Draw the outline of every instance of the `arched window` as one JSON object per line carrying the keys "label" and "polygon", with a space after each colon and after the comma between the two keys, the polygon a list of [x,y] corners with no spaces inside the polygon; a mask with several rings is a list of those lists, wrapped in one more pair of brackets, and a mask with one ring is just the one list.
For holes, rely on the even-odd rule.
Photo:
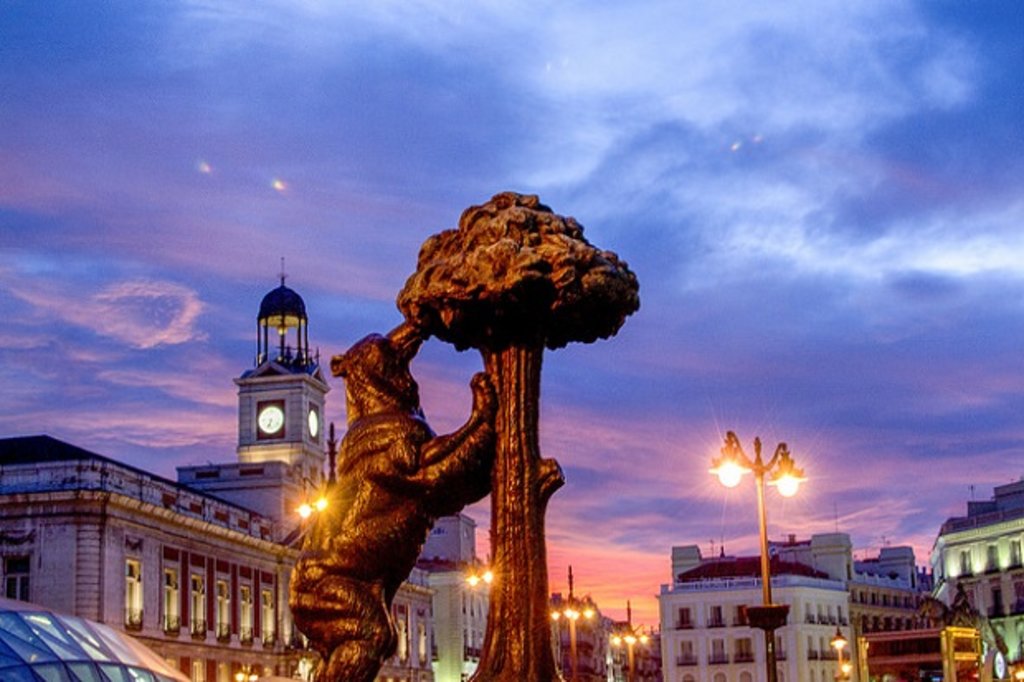
{"label": "arched window", "polygon": [[696,682],[694,676],[691,674],[685,674],[683,678],[683,682]]}
{"label": "arched window", "polygon": [[740,672],[739,682],[753,682],[751,673],[747,671]]}
{"label": "arched window", "polygon": [[719,672],[713,676],[713,682],[727,682],[726,674]]}

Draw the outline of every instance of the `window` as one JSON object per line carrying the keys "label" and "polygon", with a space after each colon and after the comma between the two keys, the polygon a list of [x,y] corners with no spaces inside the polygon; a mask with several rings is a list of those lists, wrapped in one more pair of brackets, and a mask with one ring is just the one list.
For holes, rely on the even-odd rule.
{"label": "window", "polygon": [[276,620],[275,607],[273,597],[273,593],[271,589],[261,589],[261,623],[262,631],[261,635],[263,643],[268,643],[274,641],[276,632]]}
{"label": "window", "polygon": [[408,660],[409,654],[408,612],[405,605],[398,605],[396,609],[395,620],[397,639],[397,654],[400,661],[404,662]]}
{"label": "window", "polygon": [[735,608],[733,624],[737,626],[744,626],[748,625],[746,605],[737,605]]}
{"label": "window", "polygon": [[228,582],[222,579],[216,581],[215,586],[216,590],[215,619],[215,627],[216,635],[219,640],[225,640],[230,638],[230,595]]}
{"label": "window", "polygon": [[725,624],[723,616],[723,608],[719,605],[711,606],[709,610],[708,621],[707,627],[723,627]]}
{"label": "window", "polygon": [[752,644],[752,640],[749,638],[740,638],[735,640],[734,645],[734,662],[752,662],[754,659]]}
{"label": "window", "polygon": [[125,627],[131,629],[140,629],[142,625],[142,606],[143,602],[142,591],[142,569],[141,562],[136,559],[127,559],[125,563]]}
{"label": "window", "polygon": [[1021,540],[1013,540],[1009,542],[1010,558],[1010,567],[1020,567],[1022,563],[1022,559]]}
{"label": "window", "polygon": [[682,607],[678,609],[678,615],[676,625],[676,629],[689,629],[693,628],[693,625],[690,607]]}
{"label": "window", "polygon": [[192,574],[190,578],[190,597],[191,617],[190,630],[193,635],[198,636],[205,636],[207,628],[206,623],[205,584],[202,576],[198,574]]}
{"label": "window", "polygon": [[1003,615],[1003,599],[1001,586],[998,581],[993,581],[990,588],[991,590],[991,606],[989,616],[992,617],[999,617]]}
{"label": "window", "polygon": [[971,575],[973,571],[972,570],[970,554],[970,550],[962,550],[960,553],[960,575]]}
{"label": "window", "polygon": [[191,665],[191,678],[192,682],[206,682],[206,665],[204,660],[200,659],[193,659]]}
{"label": "window", "polygon": [[177,633],[180,628],[178,571],[174,568],[165,568],[163,574],[163,593],[162,597],[163,609],[163,628],[166,633]]}
{"label": "window", "polygon": [[711,650],[709,659],[709,663],[728,663],[728,656],[725,649],[725,639],[713,639],[711,642]]}
{"label": "window", "polygon": [[251,642],[253,638],[253,599],[251,586],[247,585],[242,585],[239,590],[239,637],[242,642]]}
{"label": "window", "polygon": [[5,558],[3,563],[4,575],[4,593],[7,598],[24,601],[30,601],[29,579],[30,567],[30,559],[26,556]]}
{"label": "window", "polygon": [[997,545],[987,545],[987,552],[986,571],[995,571],[999,569],[998,553],[998,549]]}
{"label": "window", "polygon": [[426,625],[422,619],[417,620],[417,650],[420,666],[423,667],[427,665],[427,656],[428,646]]}

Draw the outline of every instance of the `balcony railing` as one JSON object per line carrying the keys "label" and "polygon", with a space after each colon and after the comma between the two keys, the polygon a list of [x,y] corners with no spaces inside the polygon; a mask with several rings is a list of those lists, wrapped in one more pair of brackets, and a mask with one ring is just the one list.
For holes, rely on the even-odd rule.
{"label": "balcony railing", "polygon": [[720,618],[712,618],[708,620],[707,625],[708,628],[721,628],[726,626],[724,619]]}
{"label": "balcony railing", "polygon": [[677,656],[676,661],[677,666],[695,666],[698,664],[697,657],[693,653],[689,654],[682,654]]}
{"label": "balcony railing", "polygon": [[239,629],[239,639],[242,644],[249,645],[253,644],[254,635],[252,626],[244,626]]}
{"label": "balcony railing", "polygon": [[728,664],[730,661],[729,655],[725,653],[713,653],[709,655],[708,660],[709,664]]}
{"label": "balcony railing", "polygon": [[193,619],[190,623],[190,633],[193,638],[198,639],[202,639],[206,638],[207,626],[205,619]]}
{"label": "balcony railing", "polygon": [[231,633],[229,623],[217,623],[216,628],[216,637],[219,642],[226,642],[230,640]]}
{"label": "balcony railing", "polygon": [[818,651],[811,649],[813,650],[808,650],[807,655],[807,659],[810,660],[819,660],[819,655]]}
{"label": "balcony railing", "polygon": [[265,630],[262,635],[262,644],[265,649],[270,649],[274,647],[276,643],[276,632],[272,629],[268,630]]}
{"label": "balcony railing", "polygon": [[694,625],[692,621],[677,621],[675,624],[675,630],[686,630],[693,629]]}
{"label": "balcony railing", "polygon": [[126,609],[125,616],[125,628],[129,630],[141,630],[143,622],[143,611],[140,609]]}
{"label": "balcony railing", "polygon": [[739,663],[748,663],[754,661],[754,656],[753,652],[745,651],[740,652],[736,652],[734,655],[734,662]]}
{"label": "balcony railing", "polygon": [[180,616],[176,615],[165,615],[162,624],[164,633],[168,635],[178,635],[181,628],[181,623]]}
{"label": "balcony railing", "polygon": [[777,661],[785,661],[787,658],[787,654],[785,650],[780,649],[776,649],[775,655]]}

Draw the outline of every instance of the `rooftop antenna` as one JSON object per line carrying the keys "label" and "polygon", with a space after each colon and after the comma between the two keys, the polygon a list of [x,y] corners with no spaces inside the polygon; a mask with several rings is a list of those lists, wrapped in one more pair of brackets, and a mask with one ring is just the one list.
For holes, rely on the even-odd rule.
{"label": "rooftop antenna", "polygon": [[833,500],[833,507],[835,527],[835,532],[839,534],[839,520],[837,508],[837,502]]}
{"label": "rooftop antenna", "polygon": [[281,263],[280,275],[281,285],[282,287],[285,286],[285,282],[287,275],[285,271],[285,257],[282,256],[280,259]]}
{"label": "rooftop antenna", "polygon": [[973,501],[975,498],[975,484],[971,484],[968,486],[970,494],[970,499]]}

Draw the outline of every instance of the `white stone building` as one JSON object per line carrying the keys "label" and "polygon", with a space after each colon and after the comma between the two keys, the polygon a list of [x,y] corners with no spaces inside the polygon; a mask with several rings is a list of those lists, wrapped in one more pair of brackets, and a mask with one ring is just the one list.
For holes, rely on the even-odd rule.
{"label": "white stone building", "polygon": [[[854,681],[858,662],[854,643],[861,634],[914,629],[923,624],[917,610],[929,587],[917,568],[911,547],[884,547],[877,557],[854,560],[851,540],[846,533],[823,533],[802,541],[790,536],[785,542],[770,542],[773,602],[790,606],[787,625],[775,633],[780,682],[828,682],[837,670],[837,654],[829,644],[838,631],[849,642],[843,657],[853,656]],[[662,586],[661,605],[664,679],[682,682],[752,682],[765,679],[764,636],[744,623],[741,606],[761,604],[760,557],[703,559],[697,546],[673,547],[673,584]]]}
{"label": "white stone building", "polygon": [[995,487],[991,500],[968,502],[966,516],[950,518],[942,525],[931,554],[935,597],[951,606],[958,587],[962,586],[969,601],[982,617],[982,636],[991,661],[998,650],[1010,665],[1024,663],[1024,555],[1021,548],[1024,543],[1024,479],[1017,482]]}
{"label": "white stone building", "polygon": [[486,568],[476,555],[476,522],[466,514],[459,514],[438,520],[424,546],[418,566],[426,573],[428,584],[433,592],[433,612],[434,634],[432,658],[434,678],[437,682],[462,682],[474,673],[479,662],[487,623],[489,592],[489,581],[484,579]]}
{"label": "white stone building", "polygon": [[[760,605],[762,601],[759,557],[721,557],[704,560],[697,546],[673,547],[673,583],[662,586],[659,602],[661,625],[662,671],[664,682],[753,682],[766,680],[764,633],[750,627],[745,618],[744,607]],[[774,633],[779,682],[826,682],[833,679],[837,669],[833,652],[829,644],[837,626],[829,624],[827,616],[846,619],[848,600],[844,583],[807,566],[775,559],[772,563],[773,602],[790,606],[788,623]],[[826,616],[823,623],[805,618],[803,614],[820,612]],[[849,628],[842,628],[846,637],[850,637]]]}

